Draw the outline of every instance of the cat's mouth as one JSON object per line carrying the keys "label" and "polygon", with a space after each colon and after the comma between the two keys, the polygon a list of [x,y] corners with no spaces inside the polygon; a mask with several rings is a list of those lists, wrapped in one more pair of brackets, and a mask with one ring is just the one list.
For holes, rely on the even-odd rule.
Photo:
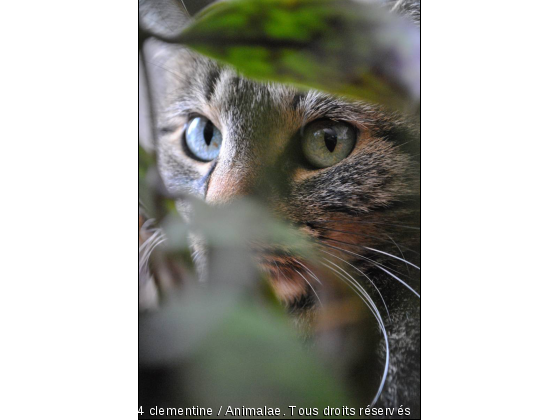
{"label": "cat's mouth", "polygon": [[[287,304],[291,304],[319,300],[318,292],[323,280],[327,280],[329,275],[328,268],[321,267],[321,258],[315,263],[308,258],[299,255],[289,248],[258,244],[253,249],[257,263],[268,278],[273,289],[278,297]],[[352,245],[357,239],[351,236],[347,237],[347,233],[352,233],[354,226],[348,227],[341,223],[342,232],[322,227],[325,232],[320,235],[309,222],[302,230],[304,234],[315,240],[319,239],[319,235],[323,241],[335,241],[333,244],[342,239],[344,244]],[[338,258],[338,250],[333,248],[337,248],[344,253],[343,245],[330,247],[328,253],[334,258]]]}
{"label": "cat's mouth", "polygon": [[260,265],[263,271],[269,278],[272,288],[280,299],[287,303],[293,303],[314,294],[314,289],[320,281],[314,272],[312,265],[302,259],[290,256],[284,257],[265,255],[261,255],[260,260]]}

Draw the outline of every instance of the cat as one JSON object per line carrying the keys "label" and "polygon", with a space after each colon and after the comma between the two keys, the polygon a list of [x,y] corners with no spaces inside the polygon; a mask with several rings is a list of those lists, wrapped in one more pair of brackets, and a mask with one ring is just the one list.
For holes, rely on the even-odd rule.
{"label": "cat", "polygon": [[[157,154],[159,172],[167,190],[174,196],[195,195],[213,206],[227,203],[241,197],[253,197],[265,204],[273,214],[281,218],[318,243],[334,262],[353,272],[355,279],[368,293],[377,308],[386,308],[385,325],[391,357],[385,385],[377,406],[398,408],[401,404],[412,410],[412,418],[419,415],[420,372],[419,368],[420,324],[419,275],[420,242],[419,232],[419,117],[386,110],[382,106],[334,96],[313,90],[305,92],[282,84],[257,82],[245,78],[234,70],[182,47],[155,43],[153,47],[153,71],[162,80],[159,104]],[[277,295],[295,313],[313,310],[318,301],[315,292],[306,278],[315,275],[313,267],[303,266],[296,256],[272,251],[259,254],[262,270],[266,273]],[[417,24],[419,20],[419,1],[387,1],[389,9],[409,15]],[[201,276],[205,269],[204,246],[195,242],[194,249]],[[386,356],[381,335],[375,365],[383,370]],[[180,198],[176,206],[185,218],[189,218],[189,206]]]}

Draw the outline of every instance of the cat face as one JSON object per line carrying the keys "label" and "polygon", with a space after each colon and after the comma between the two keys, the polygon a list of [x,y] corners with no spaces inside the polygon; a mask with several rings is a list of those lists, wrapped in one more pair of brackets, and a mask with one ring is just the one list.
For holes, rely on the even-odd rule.
{"label": "cat face", "polygon": [[[388,254],[402,255],[403,249],[414,249],[417,241],[415,234],[398,226],[417,225],[418,170],[416,130],[414,124],[400,115],[386,111],[378,106],[339,98],[315,91],[302,92],[293,87],[247,80],[232,70],[180,47],[170,47],[162,65],[166,91],[159,128],[158,166],[166,187],[175,195],[193,194],[216,206],[246,196],[258,198],[278,217],[285,220],[316,240],[334,254],[367,271],[379,268],[367,259],[383,264],[387,256],[367,249],[373,248]],[[301,274],[302,268],[295,257],[260,252],[261,267],[267,272],[278,295],[287,302],[301,301],[309,294],[309,286]],[[185,218],[189,217],[188,206],[179,204],[179,208]]]}

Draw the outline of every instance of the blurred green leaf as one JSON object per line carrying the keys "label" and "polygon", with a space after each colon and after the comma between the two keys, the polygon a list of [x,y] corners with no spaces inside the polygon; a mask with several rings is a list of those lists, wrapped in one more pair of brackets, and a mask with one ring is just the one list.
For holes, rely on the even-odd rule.
{"label": "blurred green leaf", "polygon": [[195,404],[201,406],[218,407],[222,405],[257,407],[264,405],[281,408],[287,419],[291,418],[288,406],[323,408],[329,406],[334,407],[353,406],[344,385],[333,372],[337,370],[320,359],[313,349],[305,348],[300,339],[295,333],[289,319],[279,305],[254,289],[238,288],[209,293],[201,288],[195,288],[169,302],[157,313],[139,316],[139,361],[142,368],[158,369],[162,372],[167,372],[173,383],[166,392],[165,403],[179,405]]}
{"label": "blurred green leaf", "polygon": [[293,405],[300,407],[315,407],[321,410],[328,406],[340,407],[352,404],[342,382],[326,366],[311,349],[305,350],[283,313],[271,311],[266,307],[244,302],[231,310],[224,322],[205,342],[193,359],[193,367],[190,380],[195,401],[211,406],[224,405],[255,407],[266,405],[280,407],[287,418],[291,418],[288,406]]}
{"label": "blurred green leaf", "polygon": [[383,104],[393,108],[402,108],[415,104],[419,97],[420,52],[419,45],[419,31],[411,22],[391,14],[378,5],[357,0],[233,0],[225,2],[219,2],[204,9],[174,42],[180,42],[204,54],[234,66],[246,76],[264,80],[272,80],[321,90]]}
{"label": "blurred green leaf", "polygon": [[274,217],[264,205],[253,199],[245,197],[220,206],[212,206],[195,197],[189,197],[189,202],[192,215],[187,225],[190,232],[200,235],[212,246],[230,246],[234,247],[246,245],[252,242],[289,248],[292,252],[304,256],[309,255],[312,250],[312,245],[308,238],[297,229],[285,222]]}

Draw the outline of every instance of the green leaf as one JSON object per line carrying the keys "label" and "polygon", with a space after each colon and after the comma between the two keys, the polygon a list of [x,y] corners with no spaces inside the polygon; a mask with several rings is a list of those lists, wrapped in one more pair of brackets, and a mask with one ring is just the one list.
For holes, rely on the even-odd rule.
{"label": "green leaf", "polygon": [[166,373],[173,382],[170,392],[163,387],[167,381],[160,376],[161,383],[151,384],[160,392],[164,392],[166,400],[156,403],[183,406],[194,405],[212,407],[223,405],[258,407],[264,405],[281,408],[286,418],[291,418],[288,405],[323,408],[329,406],[340,407],[354,405],[343,382],[334,373],[337,367],[320,358],[313,348],[305,347],[295,333],[288,317],[278,304],[266,299],[255,299],[254,290],[237,287],[210,293],[194,287],[182,296],[177,296],[157,313],[141,315],[139,321],[139,361],[142,369],[157,369],[160,373]]}
{"label": "green leaf", "polygon": [[293,253],[309,256],[312,251],[312,243],[296,228],[272,216],[267,208],[256,200],[246,197],[221,206],[212,206],[195,197],[189,197],[189,203],[192,214],[186,227],[193,233],[199,235],[205,239],[207,243],[213,246],[226,246],[233,247],[246,246],[251,243],[265,243],[280,248],[289,248]]}
{"label": "green leaf", "polygon": [[282,313],[272,311],[268,308],[245,303],[234,307],[222,324],[213,334],[209,335],[199,350],[193,357],[190,388],[197,403],[209,406],[218,406],[224,404],[235,406],[258,407],[264,405],[281,408],[285,418],[292,418],[288,406],[293,405],[299,407],[317,407],[321,412],[328,406],[335,407],[354,406],[343,383],[329,370],[326,361],[322,361],[312,349],[305,349]]}
{"label": "green leaf", "polygon": [[173,41],[183,43],[195,50],[235,67],[247,77],[295,84],[301,87],[318,89],[345,96],[357,98],[399,109],[416,104],[419,97],[420,54],[419,49],[419,31],[411,22],[389,13],[378,5],[356,0],[234,0],[225,2],[219,2],[203,10],[185,30]]}

